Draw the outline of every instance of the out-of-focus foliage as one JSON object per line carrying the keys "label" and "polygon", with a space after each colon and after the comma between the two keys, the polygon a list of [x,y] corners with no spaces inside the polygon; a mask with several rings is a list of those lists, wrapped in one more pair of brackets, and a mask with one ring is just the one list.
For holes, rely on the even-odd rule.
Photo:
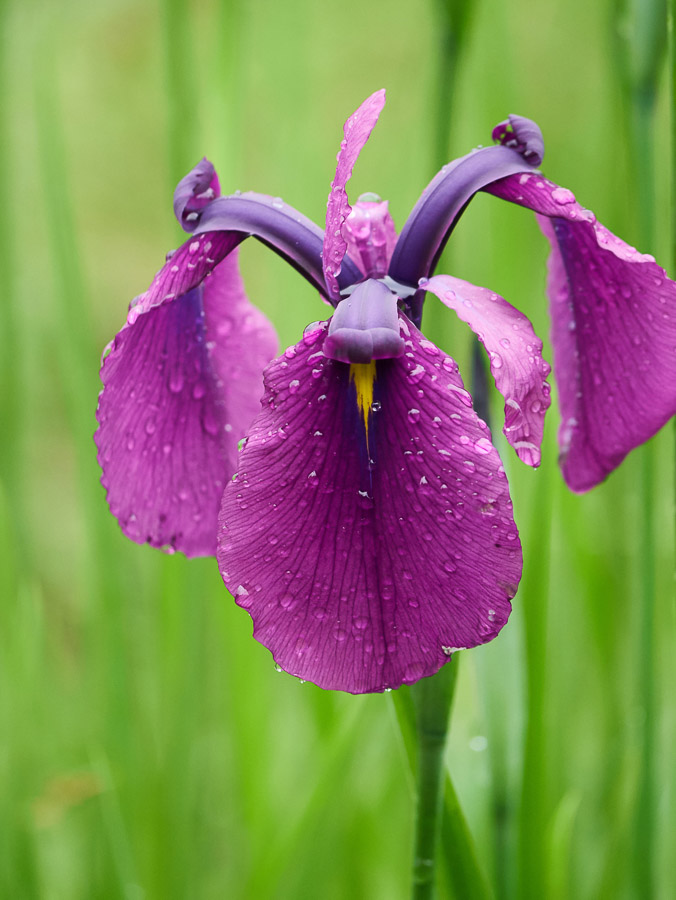
{"label": "out-of-focus foliage", "polygon": [[[387,198],[399,226],[429,177],[439,126],[439,4],[345,0],[330,7],[307,0],[152,4],[115,0],[0,4],[0,164],[4,175],[0,241],[3,293],[0,309],[0,896],[51,900],[209,898],[395,898],[407,896],[412,806],[407,764],[388,697],[331,695],[276,672],[268,653],[251,639],[250,619],[226,595],[213,560],[188,563],[127,542],[106,510],[92,444],[100,351],[121,325],[128,301],[146,287],[168,250],[183,240],[170,210],[174,181],[204,154],[216,163],[224,191],[252,189],[280,196],[321,223],[344,119],[370,91],[386,86],[389,102],[353,176],[352,196],[370,189]],[[509,625],[493,644],[462,655],[448,760],[482,862],[499,898],[629,898],[636,786],[640,782],[642,707],[636,687],[640,650],[639,469],[646,451],[654,468],[657,581],[655,677],[657,806],[655,814],[657,897],[668,898],[676,881],[673,747],[676,729],[672,562],[673,434],[668,429],[588,497],[569,495],[556,469],[556,411],[549,418],[542,469],[527,471],[502,444],[524,546],[525,574]],[[537,119],[546,137],[545,173],[573,190],[614,231],[636,241],[621,91],[611,60],[613,2],[474,3],[455,75],[449,145],[456,155],[490,139],[491,127],[512,111]],[[545,244],[531,215],[486,196],[474,200],[448,245],[444,269],[498,291],[530,316],[546,337]],[[327,310],[296,274],[257,243],[241,251],[249,295],[275,322],[285,345]],[[430,334],[470,372],[470,338],[462,327],[429,306]],[[667,123],[663,100],[655,123],[657,197],[666,197]],[[654,247],[642,247],[666,261],[669,246],[667,201],[657,200]]]}

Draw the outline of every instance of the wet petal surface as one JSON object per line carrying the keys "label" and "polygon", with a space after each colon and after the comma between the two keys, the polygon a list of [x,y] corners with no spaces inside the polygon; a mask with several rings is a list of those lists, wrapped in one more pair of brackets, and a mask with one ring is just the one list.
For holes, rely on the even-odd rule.
{"label": "wet petal surface", "polygon": [[494,638],[506,621],[521,572],[521,551],[504,472],[484,423],[476,416],[455,364],[402,317],[407,353],[399,359],[375,361],[361,369],[325,358],[321,349],[328,325],[318,327],[266,369],[263,409],[254,422],[239,460],[237,478],[225,488],[219,523],[219,564],[225,583],[254,620],[254,636],[271,650],[276,661],[286,671],[324,687],[359,693],[396,687],[436,672],[455,649],[479,644]]}
{"label": "wet petal surface", "polygon": [[325,279],[330,298],[336,301],[340,295],[337,279],[347,248],[347,243],[343,234],[343,226],[351,211],[347,196],[346,185],[350,178],[355,163],[377,121],[385,102],[385,90],[379,90],[366,99],[354,113],[349,117],[344,126],[344,136],[337,159],[337,168],[328,199],[324,242],[322,254]]}
{"label": "wet petal surface", "polygon": [[561,407],[560,445],[562,470],[568,486],[577,491],[589,490],[605,478],[633,448],[647,440],[676,413],[676,285],[650,255],[641,254],[609,232],[590,212],[579,205],[571,192],[539,176],[512,176],[489,186],[488,192],[534,210],[551,245],[548,288],[553,324],[554,367]]}
{"label": "wet petal surface", "polygon": [[342,233],[346,241],[348,254],[357,264],[364,275],[374,278],[380,278],[386,275],[397,238],[395,226],[389,211],[387,201],[367,199],[370,195],[362,195],[350,212],[343,226]]}
{"label": "wet petal surface", "polygon": [[174,193],[173,206],[175,215],[182,228],[188,232],[192,232],[199,223],[202,211],[207,205],[220,196],[220,184],[214,166],[208,159],[204,158],[178,183]]}
{"label": "wet petal surface", "polygon": [[223,487],[235,469],[236,446],[259,407],[263,367],[276,351],[276,337],[265,317],[247,302],[237,268],[236,255],[231,255],[202,286],[174,300],[151,308],[121,330],[104,361],[101,374],[104,385],[97,413],[99,428],[95,436],[110,508],[129,539],[193,556],[214,554],[218,506]]}
{"label": "wet petal surface", "polygon": [[131,302],[127,319],[129,325],[133,324],[139,316],[156,306],[167,303],[199,286],[221,261],[245,239],[246,234],[230,231],[211,231],[196,236],[190,239],[169,255],[165,264],[157,273],[147,291]]}
{"label": "wet petal surface", "polygon": [[421,283],[421,287],[435,294],[475,332],[488,353],[491,371],[498,389],[505,399],[505,415],[504,434],[522,461],[532,466],[539,466],[545,413],[550,404],[550,388],[546,381],[551,368],[542,357],[542,342],[535,334],[528,318],[497,294],[448,275],[439,275]]}

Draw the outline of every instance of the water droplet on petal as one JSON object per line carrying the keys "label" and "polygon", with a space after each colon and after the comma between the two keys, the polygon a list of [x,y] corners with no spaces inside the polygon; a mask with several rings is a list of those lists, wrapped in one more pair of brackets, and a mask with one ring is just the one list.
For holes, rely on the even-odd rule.
{"label": "water droplet on petal", "polygon": [[575,196],[570,190],[558,187],[552,192],[552,199],[560,205],[567,205],[575,202]]}
{"label": "water droplet on petal", "polygon": [[419,364],[412,369],[408,372],[408,379],[414,384],[419,382],[423,378],[425,373],[425,367]]}
{"label": "water droplet on petal", "polygon": [[173,393],[177,393],[181,392],[184,386],[184,377],[182,369],[178,366],[173,366],[170,372],[168,384],[169,390]]}

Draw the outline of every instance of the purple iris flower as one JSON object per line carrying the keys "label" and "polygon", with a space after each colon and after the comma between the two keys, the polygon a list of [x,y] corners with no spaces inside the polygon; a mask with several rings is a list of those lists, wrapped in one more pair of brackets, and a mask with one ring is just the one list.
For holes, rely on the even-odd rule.
{"label": "purple iris flower", "polygon": [[[345,186],[384,105],[384,90],[369,97],[347,121],[327,208],[325,232],[277,198],[251,193],[220,197],[215,170],[205,159],[177,186],[173,210],[191,238],[171,256],[130,312],[104,361],[96,440],[111,508],[129,538],[193,555],[217,553],[223,581],[253,618],[255,634],[284,670],[324,687],[359,693],[397,687],[436,672],[456,649],[484,643],[496,636],[508,618],[523,563],[505,473],[485,423],[475,413],[455,362],[419,332],[424,298],[431,291],[474,330],[489,356],[491,371],[505,402],[504,434],[523,462],[538,466],[544,416],[549,404],[548,367],[529,320],[496,293],[433,271],[449,235],[472,196],[480,189],[534,210],[552,246],[549,274],[555,364],[563,419],[559,435],[563,476],[574,491],[590,489],[619,464],[627,452],[653,435],[676,410],[676,286],[654,262],[614,237],[566,191],[538,174],[545,146],[536,123],[514,115],[492,132],[498,146],[478,149],[444,167],[425,189],[398,238],[385,201],[366,194],[351,209]],[[308,326],[300,341],[264,367],[277,351],[272,326],[245,299],[233,251],[246,236],[254,236],[288,260],[335,310],[331,319]]]}

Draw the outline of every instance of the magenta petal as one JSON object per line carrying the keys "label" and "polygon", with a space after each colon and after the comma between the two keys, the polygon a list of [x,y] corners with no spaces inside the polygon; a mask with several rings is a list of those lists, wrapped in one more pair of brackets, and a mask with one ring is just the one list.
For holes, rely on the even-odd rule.
{"label": "magenta petal", "polygon": [[380,278],[386,276],[397,238],[395,226],[389,211],[387,201],[368,199],[364,198],[374,195],[363,195],[351,210],[343,226],[342,234],[346,241],[347,251],[352,259],[356,262],[363,274],[372,278]]}
{"label": "magenta petal", "polygon": [[676,412],[676,286],[651,256],[638,253],[597,222],[593,214],[579,205],[571,192],[537,175],[504,178],[486,189],[491,193],[531,209],[542,216],[539,221],[552,246],[548,287],[553,323],[554,364],[561,409],[559,439],[563,476],[571,489],[582,492],[595,486],[617,467],[629,451],[653,436]]}
{"label": "magenta petal", "polygon": [[322,255],[325,281],[330,298],[336,301],[340,295],[337,279],[348,246],[341,230],[351,210],[345,187],[351,176],[354,165],[360,153],[377,121],[385,102],[385,90],[379,90],[368,97],[348,119],[344,126],[344,136],[337,159],[337,168],[328,199],[325,232]]}
{"label": "magenta petal", "polygon": [[454,649],[481,644],[495,637],[507,620],[521,572],[521,553],[504,471],[484,424],[475,414],[455,364],[402,318],[407,355],[378,362],[372,407],[366,409],[369,425],[367,442],[349,365],[325,358],[321,349],[327,326],[315,330],[266,369],[263,408],[253,424],[239,461],[237,478],[225,488],[219,522],[219,564],[224,582],[254,620],[254,634],[286,671],[324,687],[358,693],[394,688],[438,671]]}
{"label": "magenta petal", "polygon": [[127,320],[128,325],[133,324],[138,317],[152,308],[185,294],[201,284],[222,260],[247,237],[246,233],[216,230],[197,235],[187,241],[175,251],[168,255],[165,265],[159,270],[147,291],[131,302]]}
{"label": "magenta petal", "polygon": [[497,388],[505,399],[505,417],[504,434],[522,461],[532,466],[539,466],[545,413],[550,404],[550,388],[546,380],[551,368],[542,357],[542,341],[536,336],[528,318],[497,294],[448,275],[439,275],[421,283],[421,287],[434,293],[465,322],[469,325],[484,345],[489,356],[490,366]]}
{"label": "magenta petal", "polygon": [[149,309],[121,329],[103,363],[101,375],[104,385],[96,415],[100,425],[95,436],[109,505],[126,535],[135,541],[184,552],[187,556],[214,555],[218,506],[223,487],[236,468],[236,446],[258,409],[262,386],[262,368],[276,351],[274,331],[262,314],[246,301],[234,254],[222,262],[204,286]]}

